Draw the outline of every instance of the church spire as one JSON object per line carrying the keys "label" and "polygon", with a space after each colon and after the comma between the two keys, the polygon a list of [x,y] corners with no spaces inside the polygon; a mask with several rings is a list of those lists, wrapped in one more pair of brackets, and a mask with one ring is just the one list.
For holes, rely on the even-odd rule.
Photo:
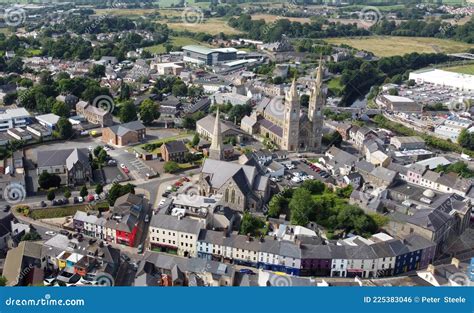
{"label": "church spire", "polygon": [[222,160],[223,158],[223,152],[222,150],[223,146],[221,132],[221,127],[219,116],[219,107],[217,107],[216,116],[212,138],[212,140],[209,152],[209,156],[211,159]]}
{"label": "church spire", "polygon": [[322,84],[322,80],[324,75],[323,68],[323,61],[322,54],[321,54],[319,62],[319,65],[317,70],[316,81],[316,88],[320,88]]}

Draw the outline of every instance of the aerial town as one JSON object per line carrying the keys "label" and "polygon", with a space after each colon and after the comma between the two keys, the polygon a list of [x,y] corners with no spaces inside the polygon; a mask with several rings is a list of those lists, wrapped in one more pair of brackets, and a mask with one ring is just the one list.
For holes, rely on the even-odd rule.
{"label": "aerial town", "polygon": [[0,5],[0,286],[307,286],[320,287],[355,286],[474,286],[474,91],[474,4],[470,1],[369,1],[334,0],[322,1],[191,1],[187,0],[143,1],[37,1]]}

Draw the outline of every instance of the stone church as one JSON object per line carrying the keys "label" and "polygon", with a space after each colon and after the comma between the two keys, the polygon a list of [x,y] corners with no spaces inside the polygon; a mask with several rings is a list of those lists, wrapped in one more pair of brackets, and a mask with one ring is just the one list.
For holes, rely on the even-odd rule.
{"label": "stone church", "polygon": [[285,97],[269,99],[267,103],[263,102],[251,116],[247,116],[242,119],[242,129],[247,132],[253,134],[259,134],[264,137],[268,138],[277,145],[280,149],[290,151],[312,151],[319,152],[321,149],[323,122],[323,109],[326,104],[327,88],[323,86],[322,80],[324,71],[322,60],[321,58],[318,67],[314,84],[311,88],[309,106],[307,112],[303,111],[300,106],[299,94],[297,88],[295,79]]}

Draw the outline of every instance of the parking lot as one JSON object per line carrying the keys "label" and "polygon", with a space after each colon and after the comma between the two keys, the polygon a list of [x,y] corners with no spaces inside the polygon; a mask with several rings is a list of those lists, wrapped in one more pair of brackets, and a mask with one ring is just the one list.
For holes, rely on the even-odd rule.
{"label": "parking lot", "polygon": [[426,105],[433,105],[437,103],[458,103],[460,98],[474,98],[474,92],[470,91],[466,91],[458,90],[448,87],[440,86],[436,86],[431,84],[425,83],[426,84],[410,87],[402,86],[398,92],[399,96],[407,97],[419,103]]}
{"label": "parking lot", "polygon": [[301,185],[302,181],[298,182],[293,181],[291,178],[295,176],[295,173],[304,173],[308,175],[308,176],[312,176],[312,179],[318,180],[322,182],[326,182],[330,177],[322,177],[321,172],[317,172],[311,169],[309,165],[304,163],[304,161],[298,160],[292,162],[295,168],[291,169],[285,169],[285,176],[278,184],[283,187],[288,187]]}
{"label": "parking lot", "polygon": [[124,164],[129,170],[128,177],[129,175],[131,179],[136,180],[144,180],[148,179],[147,174],[151,176],[155,175],[157,173],[153,169],[146,165],[142,159],[136,158],[135,154],[128,152],[122,148],[118,149],[112,150],[108,152],[110,156],[116,160],[118,165]]}

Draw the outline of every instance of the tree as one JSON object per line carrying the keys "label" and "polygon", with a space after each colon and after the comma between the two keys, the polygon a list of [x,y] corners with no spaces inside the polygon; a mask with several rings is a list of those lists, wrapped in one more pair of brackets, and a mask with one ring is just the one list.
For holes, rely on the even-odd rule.
{"label": "tree", "polygon": [[50,190],[49,192],[48,190],[47,196],[47,200],[52,201],[54,200],[56,196],[54,190]]}
{"label": "tree", "polygon": [[273,217],[278,219],[279,215],[288,210],[288,206],[290,200],[283,195],[282,194],[278,194],[274,196],[273,196],[269,203],[268,208],[269,206],[268,215],[268,216]]}
{"label": "tree", "polygon": [[245,235],[255,236],[264,235],[264,231],[261,230],[265,226],[265,222],[261,219],[255,216],[248,212],[245,212],[243,216],[240,228],[240,234]]}
{"label": "tree", "polygon": [[0,276],[0,287],[5,286],[6,286],[7,282],[7,281],[6,277],[2,276]]}
{"label": "tree", "polygon": [[180,96],[182,97],[187,96],[188,90],[188,89],[186,85],[183,81],[179,80],[178,80],[173,84],[172,89],[172,94],[177,97]]}
{"label": "tree", "polygon": [[169,161],[164,164],[164,171],[167,173],[171,173],[175,172],[180,169],[179,165],[175,162],[173,161]]}
{"label": "tree", "polygon": [[298,188],[294,193],[292,198],[289,204],[289,207],[291,211],[291,223],[297,225],[306,226],[311,219],[311,216],[314,204],[314,200],[312,199],[311,194],[308,190],[302,188]]}
{"label": "tree", "polygon": [[134,103],[131,101],[126,101],[120,106],[119,115],[120,120],[122,123],[126,123],[137,120],[137,112]]}
{"label": "tree", "polygon": [[198,133],[195,133],[191,142],[191,144],[194,148],[195,147],[199,144],[200,140],[199,135]]}
{"label": "tree", "polygon": [[103,146],[96,146],[93,151],[94,156],[97,157],[98,157],[101,152],[102,150],[103,152]]}
{"label": "tree", "polygon": [[472,150],[474,149],[474,133],[469,132],[467,129],[463,129],[460,133],[458,137],[458,143],[463,147]]}
{"label": "tree", "polygon": [[352,185],[349,185],[343,188],[338,188],[336,191],[336,195],[341,198],[349,198],[352,193],[353,189]]}
{"label": "tree", "polygon": [[90,76],[94,78],[100,78],[105,76],[105,72],[106,70],[105,66],[97,64],[94,64],[89,73]]}
{"label": "tree", "polygon": [[35,241],[40,240],[43,238],[35,231],[31,230],[31,231],[25,234],[21,237],[20,241]]}
{"label": "tree", "polygon": [[100,164],[104,164],[106,161],[108,157],[108,155],[106,151],[105,150],[101,150],[97,158],[97,159]]}
{"label": "tree", "polygon": [[11,94],[6,94],[3,99],[3,101],[4,105],[8,106],[13,104],[17,98],[18,96],[18,94],[16,93],[9,93]]}
{"label": "tree", "polygon": [[130,87],[128,84],[124,83],[123,82],[120,89],[120,93],[119,98],[121,100],[126,100],[130,99],[131,92]]}
{"label": "tree", "polygon": [[67,187],[64,192],[64,197],[68,199],[71,197],[71,192]]}
{"label": "tree", "polygon": [[103,191],[103,186],[101,184],[97,184],[95,189],[95,193],[97,194],[101,194]]}
{"label": "tree", "polygon": [[228,115],[229,120],[233,121],[240,122],[244,116],[249,115],[250,115],[252,111],[252,107],[248,104],[243,104],[245,105],[239,105],[231,106],[233,107],[229,110]]}
{"label": "tree", "polygon": [[135,186],[131,184],[123,185],[123,186],[117,183],[114,183],[109,191],[108,198],[109,205],[113,206],[117,198],[129,193],[135,194]]}
{"label": "tree", "polygon": [[84,185],[83,185],[80,191],[80,196],[84,198],[85,197],[88,195],[88,190],[86,186]]}
{"label": "tree", "polygon": [[47,172],[42,172],[38,178],[38,182],[39,186],[43,189],[57,188],[59,187],[61,183],[61,179],[58,175],[54,174],[51,174]]}
{"label": "tree", "polygon": [[156,104],[150,99],[145,99],[141,104],[139,109],[139,113],[141,121],[146,125],[150,125],[152,122],[160,117],[159,107],[160,106]]}
{"label": "tree", "polygon": [[58,101],[55,101],[55,102],[52,107],[51,112],[61,117],[68,117],[70,112],[68,105],[66,103]]}
{"label": "tree", "polygon": [[73,137],[74,133],[72,126],[72,125],[68,119],[63,117],[62,117],[58,120],[57,127],[58,133],[61,139],[70,139]]}
{"label": "tree", "polygon": [[302,183],[301,188],[303,188],[307,190],[313,195],[317,195],[322,194],[325,190],[325,186],[323,182],[316,180],[307,180]]}

